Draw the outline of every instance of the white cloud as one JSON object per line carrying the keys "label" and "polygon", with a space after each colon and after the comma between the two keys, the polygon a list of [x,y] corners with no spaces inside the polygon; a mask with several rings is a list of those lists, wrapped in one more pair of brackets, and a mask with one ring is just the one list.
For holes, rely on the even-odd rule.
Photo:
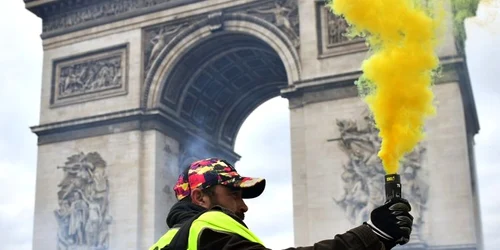
{"label": "white cloud", "polygon": [[497,249],[500,244],[498,233],[500,229],[500,203],[496,193],[500,188],[498,180],[500,173],[497,156],[500,151],[500,138],[498,122],[498,108],[500,104],[500,86],[498,82],[498,73],[500,62],[500,11],[500,0],[482,1],[476,17],[466,21],[467,38],[466,49],[469,71],[476,103],[481,129],[475,139],[476,144],[475,148],[481,210],[484,244],[487,250]]}
{"label": "white cloud", "polygon": [[0,123],[0,175],[0,240],[2,244],[1,248],[6,250],[23,249],[31,249],[32,239],[34,205],[36,162],[36,136],[29,131],[29,127],[38,123],[41,78],[42,52],[41,41],[39,35],[41,31],[41,22],[33,15],[24,9],[24,3],[20,1],[6,1],[0,9],[1,24],[0,29],[2,36],[0,40],[0,81],[2,88],[0,92],[0,113],[4,119]]}
{"label": "white cloud", "polygon": [[258,235],[268,248],[281,249],[294,246],[292,203],[290,138],[288,100],[278,97],[270,100],[258,107],[246,120],[239,132],[235,147],[236,152],[242,154],[242,160],[236,163],[236,167],[239,173],[246,176],[266,178],[266,190],[260,197],[246,201],[249,208],[245,221],[251,230]]}
{"label": "white cloud", "polygon": [[0,222],[0,240],[2,242],[2,249],[8,250],[21,249],[30,249],[32,240],[34,195],[35,187],[35,172],[24,166],[0,161],[0,166],[1,170],[0,175]]}

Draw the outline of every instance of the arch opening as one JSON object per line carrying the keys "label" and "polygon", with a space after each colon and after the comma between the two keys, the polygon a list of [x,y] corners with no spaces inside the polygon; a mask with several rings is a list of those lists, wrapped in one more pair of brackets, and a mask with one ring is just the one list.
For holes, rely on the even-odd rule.
{"label": "arch opening", "polygon": [[[269,249],[284,249],[293,245],[294,231],[292,182],[291,153],[290,114],[288,107],[288,100],[279,97],[275,97],[258,106],[245,120],[238,133],[234,150],[243,156],[236,164],[235,167],[241,175],[266,178],[266,189],[258,198],[245,200],[249,209],[245,218],[245,222],[263,241]],[[274,230],[276,224],[281,226],[281,230]],[[272,206],[276,209],[268,209]]]}
{"label": "arch opening", "polygon": [[[161,95],[159,99],[159,106],[173,116],[192,133],[202,137],[205,141],[209,141],[214,147],[221,147],[232,151],[237,133],[247,116],[262,103],[280,94],[280,89],[287,86],[288,82],[286,69],[280,57],[274,49],[260,39],[247,34],[230,31],[221,31],[199,41],[180,58],[168,73],[162,84]],[[213,151],[200,154],[200,148],[188,150],[198,152],[199,157],[204,157],[204,154],[213,155]],[[186,154],[193,156],[194,152]]]}

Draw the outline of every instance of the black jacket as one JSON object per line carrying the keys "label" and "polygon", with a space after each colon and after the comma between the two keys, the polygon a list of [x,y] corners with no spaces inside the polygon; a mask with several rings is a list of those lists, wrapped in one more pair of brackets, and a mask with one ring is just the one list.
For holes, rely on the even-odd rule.
{"label": "black jacket", "polygon": [[[384,245],[368,226],[362,225],[352,229],[343,234],[338,234],[332,239],[324,240],[316,243],[312,246],[291,248],[286,248],[289,250],[348,250],[386,250]],[[213,231],[209,229],[205,229],[201,234],[199,241],[199,246],[200,250],[270,250],[261,244],[252,242],[236,234],[231,234]],[[192,218],[206,209],[189,202],[178,202],[173,206],[168,215],[167,220],[167,224],[170,228],[179,226],[191,218]],[[224,212],[246,227],[245,223],[229,211],[223,208],[216,207],[216,209]]]}

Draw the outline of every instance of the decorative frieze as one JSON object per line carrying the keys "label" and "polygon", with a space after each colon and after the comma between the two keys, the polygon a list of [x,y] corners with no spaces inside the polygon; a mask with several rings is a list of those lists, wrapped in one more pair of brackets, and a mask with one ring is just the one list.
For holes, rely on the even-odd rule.
{"label": "decorative frieze", "polygon": [[147,72],[156,58],[157,58],[162,49],[164,49],[173,38],[183,29],[188,27],[192,22],[191,20],[185,20],[187,21],[172,23],[164,24],[148,28],[144,30],[144,39],[145,43],[144,50],[144,64],[145,72]]}
{"label": "decorative frieze", "polygon": [[246,13],[252,15],[257,16],[273,24],[286,34],[294,46],[297,50],[300,46],[300,26],[298,12],[298,0],[287,0],[283,1],[279,0],[276,0],[269,3],[265,3],[246,10]]}
{"label": "decorative frieze", "polygon": [[349,25],[343,17],[335,15],[327,5],[323,2],[318,2],[316,7],[317,13],[318,44],[319,50],[319,58],[343,55],[363,51],[367,51],[368,49],[363,38],[358,37],[354,38],[348,38],[347,34],[349,27]]}
{"label": "decorative frieze", "polygon": [[144,65],[145,71],[147,72],[158,55],[161,50],[166,47],[171,40],[184,29],[194,23],[203,19],[208,19],[207,25],[213,32],[223,29],[224,15],[232,13],[241,13],[259,17],[273,24],[286,34],[292,43],[296,48],[300,47],[298,7],[297,0],[290,0],[284,1],[276,0],[274,1],[267,1],[257,4],[246,6],[239,6],[197,16],[180,21],[178,20],[145,28]]}
{"label": "decorative frieze", "polygon": [[127,88],[128,52],[127,45],[119,45],[121,46],[91,52],[81,55],[73,56],[69,58],[60,59],[53,61],[53,74],[51,100],[51,106],[53,107],[89,101],[112,96],[126,94]]}
{"label": "decorative frieze", "polygon": [[141,15],[152,12],[197,2],[203,0],[84,0],[78,1],[64,0],[58,1],[50,1],[26,3],[26,8],[41,17],[43,21],[43,37],[48,37],[69,32],[76,30],[90,27]]}

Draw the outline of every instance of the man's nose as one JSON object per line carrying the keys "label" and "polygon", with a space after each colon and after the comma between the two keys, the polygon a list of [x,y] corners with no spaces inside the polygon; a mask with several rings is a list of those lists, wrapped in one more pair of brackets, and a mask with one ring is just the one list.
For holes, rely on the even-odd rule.
{"label": "man's nose", "polygon": [[248,208],[246,204],[243,199],[239,200],[241,201],[240,204],[240,210],[243,214],[244,213],[248,211]]}

